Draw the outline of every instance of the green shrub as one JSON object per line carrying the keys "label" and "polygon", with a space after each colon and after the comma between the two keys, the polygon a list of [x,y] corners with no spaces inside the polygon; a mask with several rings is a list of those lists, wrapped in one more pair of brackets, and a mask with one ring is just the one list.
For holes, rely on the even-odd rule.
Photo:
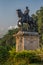
{"label": "green shrub", "polygon": [[9,53],[5,47],[1,46],[0,47],[0,63],[2,63],[6,61],[9,57]]}
{"label": "green shrub", "polygon": [[[10,52],[10,56],[8,60],[6,61],[4,65],[27,65],[31,63],[41,63],[41,60],[43,62],[40,55],[39,51],[33,50],[32,52],[32,50],[20,52],[16,52],[14,49],[14,48],[10,51],[8,52]],[[41,54],[43,54],[42,51]]]}
{"label": "green shrub", "polygon": [[16,54],[15,48],[11,48],[13,49],[9,51],[10,55],[10,57],[13,57],[13,59]]}
{"label": "green shrub", "polygon": [[15,56],[15,61],[17,62],[21,62],[19,61],[24,60],[28,63],[39,63],[41,60],[40,56],[38,56],[35,52],[25,51],[23,52],[18,52]]}

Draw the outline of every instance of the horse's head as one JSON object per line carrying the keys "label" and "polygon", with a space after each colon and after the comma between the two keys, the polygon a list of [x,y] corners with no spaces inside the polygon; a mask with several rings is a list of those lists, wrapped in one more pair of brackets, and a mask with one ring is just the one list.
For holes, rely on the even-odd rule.
{"label": "horse's head", "polygon": [[16,10],[19,18],[22,17],[23,13],[22,13],[21,9],[17,9],[19,10]]}

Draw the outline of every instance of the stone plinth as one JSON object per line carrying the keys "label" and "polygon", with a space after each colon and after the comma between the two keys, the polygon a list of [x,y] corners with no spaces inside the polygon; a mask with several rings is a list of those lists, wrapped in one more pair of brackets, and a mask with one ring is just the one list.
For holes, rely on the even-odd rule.
{"label": "stone plinth", "polygon": [[17,53],[18,51],[29,50],[35,50],[39,48],[39,36],[37,32],[29,32],[19,31],[18,33],[14,35],[16,38],[16,49]]}

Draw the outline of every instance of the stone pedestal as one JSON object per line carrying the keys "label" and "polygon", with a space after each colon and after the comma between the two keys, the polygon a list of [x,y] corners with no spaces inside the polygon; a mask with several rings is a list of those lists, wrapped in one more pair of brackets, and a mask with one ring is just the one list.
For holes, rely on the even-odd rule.
{"label": "stone pedestal", "polygon": [[24,31],[26,32],[22,31],[19,31],[18,33],[14,35],[16,38],[16,51],[19,52],[17,51],[29,50],[35,50],[39,48],[39,36],[37,32],[28,32]]}

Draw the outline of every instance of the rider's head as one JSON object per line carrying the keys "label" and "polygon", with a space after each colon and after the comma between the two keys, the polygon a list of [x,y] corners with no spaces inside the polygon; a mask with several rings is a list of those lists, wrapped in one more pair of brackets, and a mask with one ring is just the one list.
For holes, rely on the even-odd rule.
{"label": "rider's head", "polygon": [[26,12],[29,13],[30,9],[29,11],[28,6],[26,6]]}
{"label": "rider's head", "polygon": [[27,9],[29,10],[27,5],[26,8]]}
{"label": "rider's head", "polygon": [[26,6],[26,9],[28,9],[28,6]]}

